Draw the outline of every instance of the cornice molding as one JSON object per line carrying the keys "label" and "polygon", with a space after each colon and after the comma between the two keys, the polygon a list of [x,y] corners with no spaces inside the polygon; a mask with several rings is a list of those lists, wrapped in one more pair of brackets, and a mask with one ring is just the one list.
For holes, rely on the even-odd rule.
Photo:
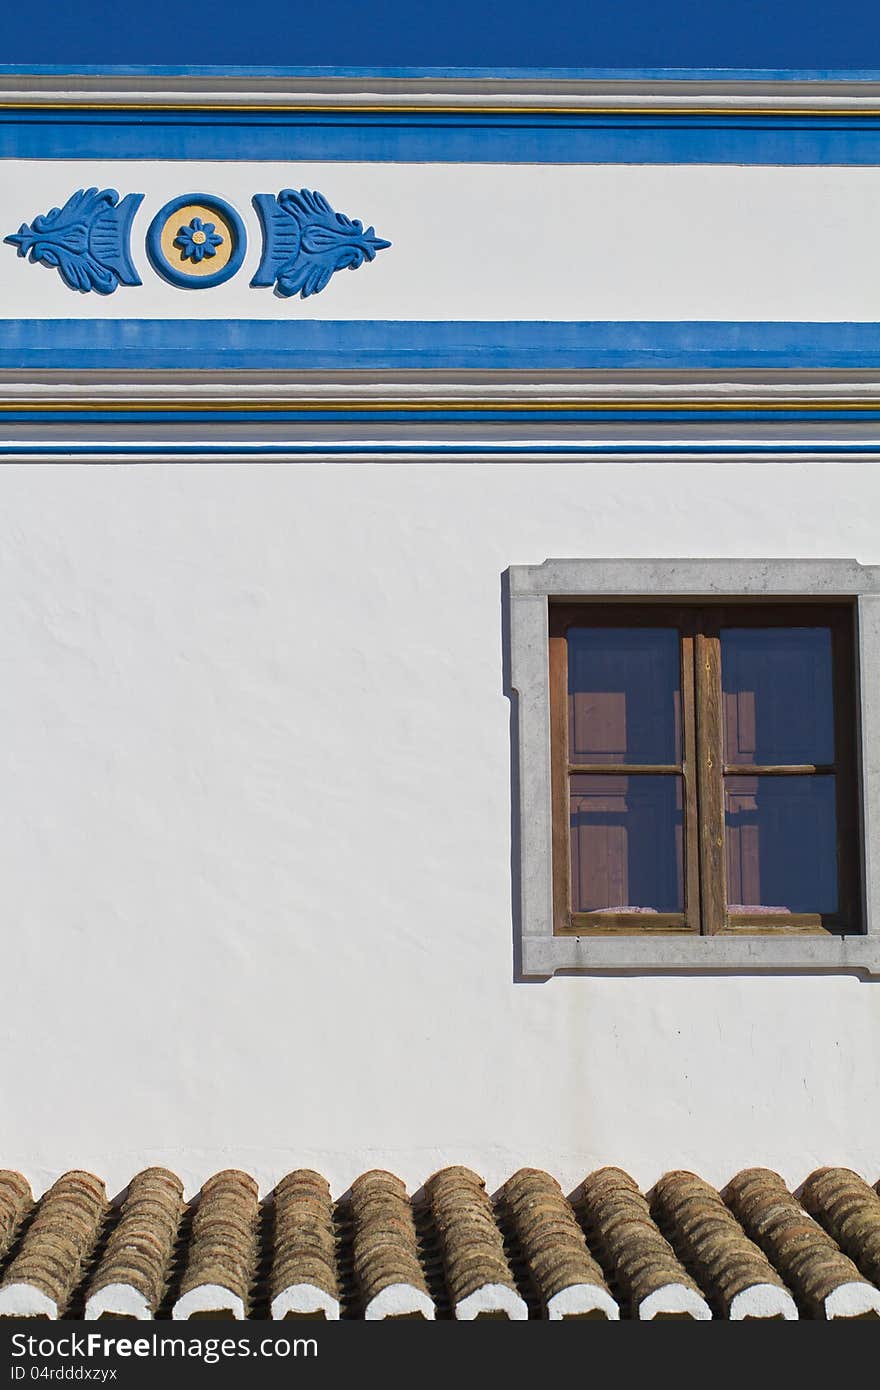
{"label": "cornice molding", "polygon": [[29,72],[0,66],[0,106],[53,110],[133,110],[392,111],[400,113],[430,110],[456,112],[591,113],[774,114],[867,114],[880,108],[880,71],[859,74],[706,70],[653,70],[621,72],[602,70],[450,70],[266,69],[83,69],[76,73],[36,67]]}

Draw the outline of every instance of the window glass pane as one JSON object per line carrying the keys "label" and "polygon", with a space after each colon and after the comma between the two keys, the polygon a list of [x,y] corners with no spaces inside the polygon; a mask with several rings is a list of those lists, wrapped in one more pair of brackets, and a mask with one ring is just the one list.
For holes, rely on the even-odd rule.
{"label": "window glass pane", "polygon": [[827,627],[799,628],[730,628],[721,631],[721,655],[725,760],[734,764],[821,764],[834,762],[834,744],[831,633]]}
{"label": "window glass pane", "polygon": [[728,894],[731,913],[746,909],[780,912],[832,913],[837,909],[837,874],[835,777],[831,775],[725,777],[725,806]]}
{"label": "window glass pane", "polygon": [[577,912],[597,911],[682,912],[684,908],[682,779],[678,776],[645,774],[640,776],[578,775],[571,778],[570,803],[572,911]]}
{"label": "window glass pane", "polygon": [[571,762],[680,764],[680,665],[679,632],[673,628],[571,628],[568,633],[569,709],[569,755]]}

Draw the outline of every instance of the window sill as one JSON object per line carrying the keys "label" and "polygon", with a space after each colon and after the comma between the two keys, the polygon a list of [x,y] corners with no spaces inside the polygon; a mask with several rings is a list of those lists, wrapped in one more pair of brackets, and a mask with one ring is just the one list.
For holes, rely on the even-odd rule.
{"label": "window sill", "polygon": [[735,936],[621,936],[524,936],[522,944],[522,976],[545,978],[561,972],[710,972],[741,973],[758,971],[791,972],[854,972],[874,976],[880,975],[880,936],[856,935],[840,937],[791,935],[770,939],[765,935],[751,937],[738,932]]}

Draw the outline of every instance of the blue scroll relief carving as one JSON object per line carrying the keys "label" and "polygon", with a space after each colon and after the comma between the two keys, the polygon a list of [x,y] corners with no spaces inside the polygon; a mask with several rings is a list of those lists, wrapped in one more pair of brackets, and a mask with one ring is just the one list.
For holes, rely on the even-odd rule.
{"label": "blue scroll relief carving", "polygon": [[70,288],[84,292],[94,290],[101,294],[111,294],[120,284],[134,286],[142,284],[131,259],[129,241],[132,220],[144,194],[131,192],[120,201],[117,190],[90,188],[76,191],[61,208],[52,208],[48,213],[35,217],[31,224],[23,223],[17,233],[6,236],[3,241],[17,246],[19,256],[57,268],[62,278]]}
{"label": "blue scroll relief carving", "polygon": [[344,268],[357,269],[366,261],[373,261],[378,250],[390,247],[391,243],[376,236],[372,226],[364,230],[361,221],[336,212],[322,194],[316,191],[284,189],[277,195],[256,194],[253,199],[263,230],[263,251],[260,265],[250,284],[255,287],[276,285],[278,294],[286,297],[299,293],[302,298],[318,293],[326,287],[335,272]]}

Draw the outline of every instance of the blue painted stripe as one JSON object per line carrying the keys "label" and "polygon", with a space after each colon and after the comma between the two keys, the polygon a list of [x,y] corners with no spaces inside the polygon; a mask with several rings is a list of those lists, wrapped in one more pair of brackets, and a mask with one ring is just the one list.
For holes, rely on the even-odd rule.
{"label": "blue painted stripe", "polygon": [[292,424],[408,424],[423,427],[464,423],[475,425],[572,424],[711,424],[758,423],[765,425],[789,423],[815,424],[832,422],[852,424],[880,423],[880,409],[762,409],[758,407],[719,410],[705,409],[634,410],[627,408],[549,410],[511,410],[500,407],[482,410],[452,409],[421,410],[415,406],[371,411],[329,409],[315,410],[238,408],[230,410],[152,410],[139,407],[83,410],[72,407],[47,411],[38,407],[0,408],[0,430],[5,424],[160,424],[164,426],[195,424],[287,423]]}
{"label": "blue painted stripe", "polygon": [[501,321],[497,322],[302,320],[0,320],[0,370],[122,369],[313,370],[487,369],[491,370],[666,369],[670,370],[759,369],[880,369],[880,323],[750,322],[555,322]]}
{"label": "blue painted stripe", "polygon": [[312,66],[299,67],[243,65],[157,65],[23,64],[0,64],[0,76],[78,76],[210,77],[319,78],[472,80],[513,79],[524,81],[699,81],[880,82],[880,69],[832,69],[653,67],[618,68],[582,67],[416,67]]}
{"label": "blue painted stripe", "polygon": [[193,457],[315,457],[356,458],[366,456],[401,456],[506,457],[537,456],[541,459],[593,456],[763,456],[772,455],[802,459],[805,455],[825,457],[880,457],[880,439],[873,442],[820,442],[778,443],[771,441],[732,443],[623,443],[594,441],[566,444],[539,441],[524,444],[471,442],[458,444],[438,443],[427,444],[386,441],[351,444],[317,442],[216,444],[67,442],[23,443],[0,441],[0,456],[79,458],[84,457],[158,457],[171,459]]}
{"label": "blue painted stripe", "polygon": [[348,112],[184,111],[24,110],[0,109],[0,158],[63,158],[273,160],[298,161],[576,163],[701,163],[778,165],[880,165],[880,118],[857,115],[631,115],[434,112]]}

